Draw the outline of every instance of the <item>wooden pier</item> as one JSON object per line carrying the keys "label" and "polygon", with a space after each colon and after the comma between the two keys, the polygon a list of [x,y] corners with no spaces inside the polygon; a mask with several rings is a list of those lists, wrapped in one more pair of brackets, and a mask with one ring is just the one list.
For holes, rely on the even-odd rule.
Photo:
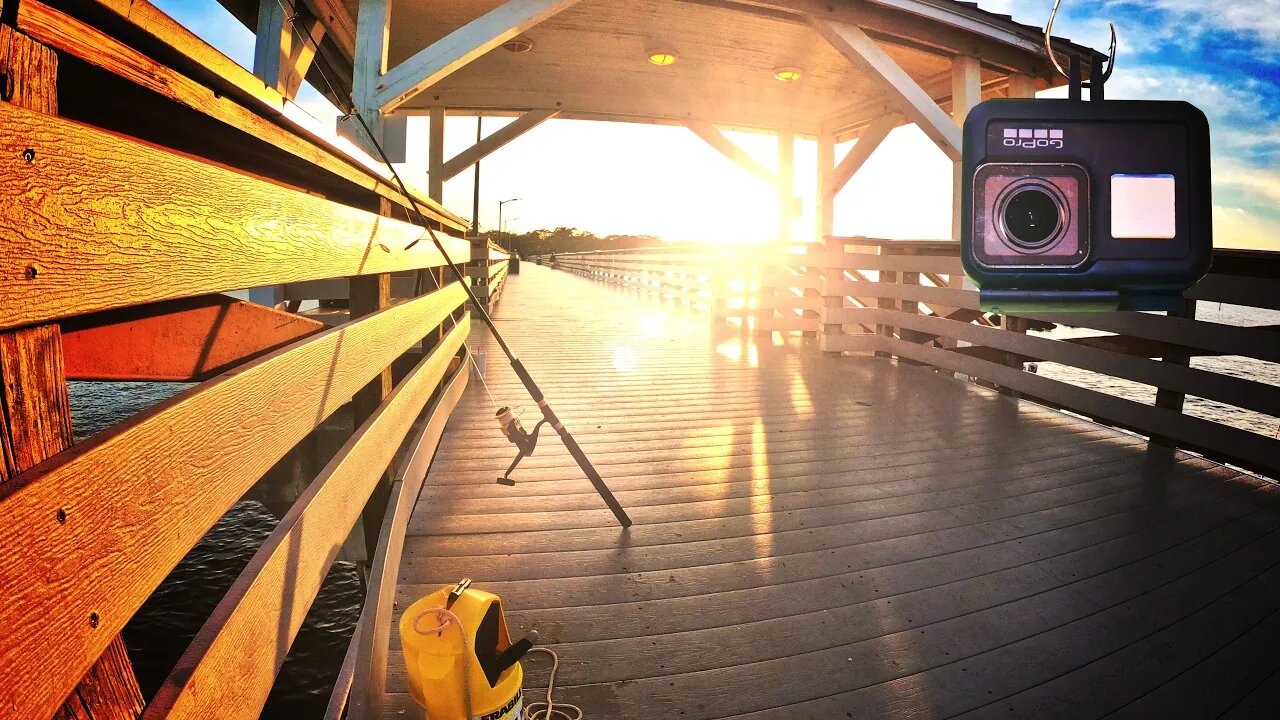
{"label": "wooden pier", "polygon": [[[681,718],[976,717],[1214,717],[1229,710],[1252,717],[1280,694],[1280,662],[1267,650],[1280,636],[1280,489],[1256,477],[1057,411],[890,359],[829,357],[803,339],[760,339],[673,300],[529,266],[509,286],[497,319],[637,524],[622,531],[553,436],[516,473],[516,487],[496,485],[512,450],[494,430],[492,405],[480,383],[472,382],[452,418],[408,527],[396,598],[398,608],[463,575],[502,595],[515,635],[533,630],[560,655],[559,698],[582,706],[588,718]],[[392,639],[381,718],[408,717],[414,713],[396,640]],[[485,378],[498,403],[519,402],[520,386],[499,357],[491,356]],[[527,688],[545,680],[546,662],[527,661]],[[482,331],[472,331],[475,352],[494,353]]]}
{"label": "wooden pier", "polygon": [[[395,627],[397,608],[463,575],[502,595],[516,633],[533,631],[562,657],[559,698],[583,706],[587,719],[755,717],[1275,717],[1280,701],[1280,511],[1273,479],[1280,478],[1280,333],[1275,325],[1203,317],[1208,303],[1280,311],[1280,253],[1221,250],[1179,313],[985,314],[949,240],[910,242],[833,235],[833,201],[894,128],[911,122],[954,161],[964,114],[986,98],[1023,98],[1064,83],[1047,62],[1042,29],[950,0],[529,0],[396,3],[385,0],[220,0],[258,38],[250,71],[144,0],[0,0],[0,719],[258,718],[333,562],[357,561],[367,590],[325,720],[413,717]],[[777,238],[752,249],[691,245],[567,254],[515,274],[509,254],[441,205],[445,182],[551,117],[681,125],[777,193]],[[127,645],[127,626],[179,563],[238,500],[265,489],[283,509],[277,524],[157,687],[141,688],[129,659],[154,648]],[[636,523],[624,531],[550,431],[507,488],[493,483],[515,453],[493,422],[494,403],[539,416],[476,315],[486,306]],[[68,381],[192,382],[168,400],[74,443]],[[792,236],[800,207],[793,164],[798,140],[816,146],[812,242]],[[430,116],[425,194],[395,175],[415,114]],[[445,157],[446,115],[516,117],[452,158]],[[1056,363],[1149,389],[1147,402],[1037,373],[1036,363]],[[294,102],[304,79],[342,109],[338,128],[320,125]],[[732,128],[777,136],[777,167],[766,168],[723,133]],[[1052,37],[1054,52],[1092,67],[1100,53]],[[1252,364],[1255,377],[1201,363],[1219,355]],[[528,687],[546,682],[546,662],[529,659]],[[1062,340],[1035,331],[1055,325],[1088,331]],[[447,274],[446,253],[467,267]]]}

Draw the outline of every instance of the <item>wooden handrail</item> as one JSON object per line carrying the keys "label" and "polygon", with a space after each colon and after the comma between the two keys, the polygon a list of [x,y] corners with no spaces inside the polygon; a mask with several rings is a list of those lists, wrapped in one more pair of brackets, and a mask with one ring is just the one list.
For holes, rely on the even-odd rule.
{"label": "wooden handrail", "polygon": [[[385,166],[354,146],[339,147],[336,136],[313,121],[304,125],[305,113],[256,77],[145,0],[95,0],[118,21],[155,46],[176,55],[199,74],[173,69],[101,29],[38,0],[19,4],[17,22],[20,29],[34,38],[249,135],[261,139],[307,163],[406,207],[410,204]],[[468,223],[410,187],[413,200],[428,218],[456,231],[464,230]]]}
{"label": "wooden handrail", "polygon": [[[0,243],[6,248],[0,259],[0,328],[20,326],[98,310],[249,287],[440,266],[445,260],[431,242],[421,242],[423,228],[362,211],[66,120],[0,103],[0,178]],[[443,237],[451,254],[465,258],[470,246],[462,240]]]}
{"label": "wooden handrail", "polygon": [[[386,666],[392,630],[392,617],[405,533],[429,465],[442,436],[445,424],[466,386],[468,375],[464,366],[441,392],[430,413],[412,443],[413,450],[398,474],[387,514],[382,527],[377,551],[371,565],[367,593],[351,644],[354,651],[348,654],[352,663],[349,720],[378,716],[386,677]],[[340,720],[347,703],[342,699],[343,689],[336,685],[325,717]]]}
{"label": "wooden handrail", "polygon": [[0,555],[0,627],[7,629],[0,643],[0,703],[18,717],[48,717],[111,640],[188,550],[278,459],[378,373],[461,306],[465,296],[461,286],[453,285],[300,341],[182,393],[0,485],[0,534],[16,552]]}
{"label": "wooden handrail", "polygon": [[[978,291],[962,287],[958,243],[831,237],[826,248],[818,245],[787,246],[744,264],[739,273],[778,290],[729,315],[756,316],[766,329],[807,329],[809,320],[799,313],[820,310],[821,346],[830,351],[869,351],[934,364],[1023,392],[1032,386],[1036,398],[1275,475],[1280,474],[1280,440],[1180,414],[1179,403],[1154,407],[1113,398],[1115,410],[1108,416],[1105,395],[1023,371],[1022,363],[1037,360],[1055,362],[1155,387],[1177,399],[1186,393],[1280,419],[1280,388],[1162,358],[1206,354],[1237,355],[1272,363],[1280,362],[1280,328],[1232,326],[1190,318],[1133,312],[1095,313],[1016,313],[1003,320],[1013,330],[993,327],[1002,321],[980,310]],[[557,255],[558,265],[587,276],[684,298],[690,285],[721,293],[725,272],[713,265],[713,249],[674,253],[651,247],[642,251],[598,251]],[[1210,274],[1187,296],[1264,308],[1280,308],[1280,253],[1219,250]],[[1057,340],[1018,332],[1031,320],[1118,333],[1114,336]],[[824,270],[821,277],[778,268],[805,268],[809,263]],[[851,325],[877,329],[877,336],[844,333]],[[712,295],[696,299],[716,305]],[[950,364],[933,361],[944,356]]]}
{"label": "wooden handrail", "polygon": [[258,718],[286,654],[280,650],[291,645],[327,573],[377,482],[436,387],[442,382],[450,362],[461,347],[471,324],[465,318],[422,360],[351,437],[296,502],[252,559],[205,623],[142,716],[144,720],[178,717]]}

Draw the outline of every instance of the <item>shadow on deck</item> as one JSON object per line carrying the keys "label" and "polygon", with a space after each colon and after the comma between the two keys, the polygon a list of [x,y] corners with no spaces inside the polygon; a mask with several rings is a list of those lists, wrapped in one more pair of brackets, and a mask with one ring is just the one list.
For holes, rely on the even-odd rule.
{"label": "shadow on deck", "polygon": [[[1142,439],[886,358],[829,358],[795,340],[754,343],[751,337],[682,306],[530,265],[511,280],[497,319],[637,525],[622,532],[552,433],[518,471],[513,489],[493,483],[515,452],[498,433],[485,390],[474,382],[450,423],[408,530],[397,607],[464,575],[503,597],[516,635],[535,629],[561,657],[558,698],[581,706],[590,720],[626,718],[1039,717],[1239,717],[1265,715],[1280,699],[1280,567],[1280,494],[1267,482],[1185,454],[1150,450]],[[499,403],[533,406],[482,331],[474,333],[475,350],[489,353],[487,380]],[[415,717],[394,632],[386,717]],[[526,689],[544,684],[548,665],[541,656],[526,661]]]}

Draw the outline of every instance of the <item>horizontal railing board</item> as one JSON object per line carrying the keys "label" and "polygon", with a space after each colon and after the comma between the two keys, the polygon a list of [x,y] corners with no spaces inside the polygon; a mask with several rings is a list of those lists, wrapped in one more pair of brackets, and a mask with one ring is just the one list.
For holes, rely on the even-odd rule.
{"label": "horizontal railing board", "polygon": [[952,275],[963,275],[963,269],[959,257],[917,256],[877,255],[866,253],[845,253],[836,266],[846,269],[932,273],[938,273]]}
{"label": "horizontal railing board", "polygon": [[1279,279],[1216,274],[1209,274],[1185,293],[1188,299],[1203,300],[1276,310],[1280,310],[1280,292],[1276,292]]}
{"label": "horizontal railing board", "polygon": [[[321,128],[319,121],[308,117],[297,106],[145,0],[95,0],[98,4],[154,41],[181,55],[198,74],[216,81],[208,86],[160,63],[101,30],[35,0],[21,5],[18,20],[21,29],[42,42],[100,67],[123,78],[263,140],[288,153],[406,207],[410,204],[386,167],[353,146],[343,148],[335,145],[336,134]],[[469,224],[419,192],[412,198],[427,217],[463,232]]]}
{"label": "horizontal railing board", "polygon": [[405,536],[409,521],[447,423],[460,399],[470,375],[464,362],[460,370],[444,389],[433,407],[429,418],[414,439],[412,455],[399,473],[389,503],[389,509],[380,532],[378,548],[370,568],[369,587],[352,642],[358,644],[354,659],[357,670],[353,679],[353,692],[347,717],[351,720],[377,716],[385,682],[388,649],[391,645],[392,616]]}
{"label": "horizontal railing board", "polygon": [[[94,311],[241,288],[439,266],[444,259],[431,242],[419,241],[425,231],[416,226],[338,204],[89,127],[0,103],[0,202],[0,318],[0,328],[26,325]],[[463,258],[469,251],[466,241],[443,237],[449,252]],[[30,163],[23,156],[28,149],[35,153]]]}
{"label": "horizontal railing board", "polygon": [[462,346],[471,323],[465,316],[395,389],[350,438],[303,493],[253,557],[199,631],[141,717],[145,720],[178,717],[258,718],[271,690],[277,673],[327,573],[375,487],[436,387],[442,382],[452,358]]}
{"label": "horizontal railing board", "polygon": [[1177,391],[1280,417],[1280,387],[1175,364],[1162,362],[1050,339],[941,318],[876,308],[824,309],[823,322],[860,323],[873,322],[966,341],[1048,361],[1060,363],[1106,375]]}
{"label": "horizontal railing board", "polygon": [[867,336],[878,343],[879,349],[903,357],[989,381],[1109,423],[1177,441],[1179,446],[1207,452],[1216,457],[1222,457],[1274,477],[1280,475],[1280,440],[1275,439],[1207,420],[1117,397],[966,355],[886,336]]}
{"label": "horizontal railing board", "polygon": [[[179,394],[0,485],[0,534],[14,551],[0,556],[0,626],[7,629],[0,642],[0,705],[19,717],[48,717],[167,574],[206,532],[275,462],[373,377],[440,323],[465,297],[457,284],[300,341]],[[59,508],[66,514],[64,523],[54,517]]]}
{"label": "horizontal railing board", "polygon": [[[1018,312],[1016,316],[1077,327],[1088,328],[1224,354],[1245,356],[1280,363],[1280,333],[1273,330],[1235,326],[1170,316],[1136,312],[1120,312],[1034,313]],[[978,310],[978,291],[911,284],[842,281],[839,285],[828,284],[826,293],[873,298],[889,298]]]}
{"label": "horizontal railing board", "polygon": [[1227,355],[1236,355],[1280,363],[1280,331],[1230,325],[1178,317],[1136,312],[1116,312],[1112,313],[1017,313],[1022,317],[1116,333],[1122,335],[1189,347]]}

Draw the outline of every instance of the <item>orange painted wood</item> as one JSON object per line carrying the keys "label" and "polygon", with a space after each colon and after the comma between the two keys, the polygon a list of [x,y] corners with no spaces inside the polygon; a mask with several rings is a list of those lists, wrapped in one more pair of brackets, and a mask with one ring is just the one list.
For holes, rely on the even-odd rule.
{"label": "orange painted wood", "polygon": [[196,381],[208,379],[235,366],[324,329],[323,322],[218,294],[99,312],[62,321],[66,377],[77,380]]}
{"label": "orange painted wood", "polygon": [[[413,225],[345,206],[62,119],[0,103],[0,240],[0,328],[25,325],[94,311],[248,287],[439,266],[444,260],[431,242],[417,242],[425,231]],[[464,258],[468,245],[463,240],[442,237],[450,253]]]}
{"label": "orange painted wood", "polygon": [[465,293],[457,284],[298,342],[184,392],[0,485],[0,536],[13,551],[0,555],[0,612],[0,678],[0,706],[23,718],[49,716],[158,584],[213,523],[286,452],[386,366],[464,302]]}
{"label": "orange painted wood", "polygon": [[444,375],[469,330],[469,317],[453,329],[388,397],[385,403],[365,422],[312,483],[259,550],[214,611],[142,716],[149,720],[165,718],[257,718],[271,690],[275,676],[332,563],[365,504],[413,424]]}

